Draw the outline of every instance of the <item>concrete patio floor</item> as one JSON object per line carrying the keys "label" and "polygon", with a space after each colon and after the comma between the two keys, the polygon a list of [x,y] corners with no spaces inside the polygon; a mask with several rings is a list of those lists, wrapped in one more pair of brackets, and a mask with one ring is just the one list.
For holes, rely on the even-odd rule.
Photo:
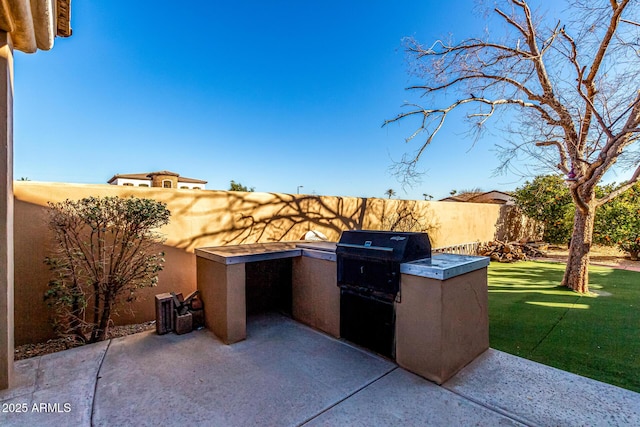
{"label": "concrete patio floor", "polygon": [[143,426],[197,425],[208,426],[330,426],[349,425],[450,426],[473,425],[589,426],[640,425],[640,394],[558,370],[490,349],[441,387],[399,368],[390,361],[320,333],[278,314],[268,314],[249,319],[247,340],[230,346],[224,345],[205,329],[181,336],[173,334],[159,336],[151,331],[61,352],[16,362],[17,386],[1,392],[0,426]]}

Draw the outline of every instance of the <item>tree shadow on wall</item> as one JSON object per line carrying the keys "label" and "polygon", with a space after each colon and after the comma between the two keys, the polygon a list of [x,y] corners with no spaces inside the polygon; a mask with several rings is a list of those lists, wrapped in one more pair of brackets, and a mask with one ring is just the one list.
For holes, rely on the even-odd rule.
{"label": "tree shadow on wall", "polygon": [[403,203],[394,203],[387,207],[387,200],[383,200],[383,211],[380,220],[380,230],[415,232],[425,232],[435,235],[439,229],[440,225],[429,204],[417,201],[399,201]]}
{"label": "tree shadow on wall", "polygon": [[[181,233],[181,239],[175,242],[175,246],[187,249],[216,245],[223,245],[294,240],[301,240],[308,231],[319,231],[332,241],[337,241],[342,230],[377,229],[385,229],[397,231],[420,231],[435,230],[438,226],[428,206],[428,202],[323,196],[211,191],[193,197],[189,203],[184,204],[172,213],[174,218],[180,216],[191,224],[187,233]],[[185,199],[176,195],[176,202]]]}
{"label": "tree shadow on wall", "polygon": [[495,225],[496,231],[494,239],[505,242],[520,241],[535,241],[542,239],[543,229],[543,225],[539,222],[525,216],[517,206],[509,205],[501,205],[498,220]]}

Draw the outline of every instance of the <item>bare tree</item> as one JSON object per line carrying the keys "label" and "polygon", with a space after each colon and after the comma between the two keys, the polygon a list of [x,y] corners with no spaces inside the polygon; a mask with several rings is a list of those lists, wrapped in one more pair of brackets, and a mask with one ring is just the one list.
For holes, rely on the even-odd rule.
{"label": "bare tree", "polygon": [[[507,31],[498,37],[487,33],[481,38],[470,38],[456,44],[439,40],[427,47],[412,39],[407,40],[407,50],[415,65],[414,71],[423,83],[408,88],[435,104],[444,103],[444,107],[426,107],[408,103],[409,110],[386,122],[386,124],[412,117],[419,118],[419,127],[406,141],[426,134],[416,153],[404,157],[399,165],[406,176],[414,176],[416,165],[425,149],[434,139],[452,111],[463,111],[479,137],[488,120],[508,111],[510,141],[501,149],[505,168],[515,156],[524,154],[538,166],[551,166],[564,173],[575,205],[575,219],[568,263],[562,284],[581,293],[588,292],[588,265],[596,209],[631,187],[640,177],[640,157],[638,153],[640,118],[640,27],[637,16],[640,3],[629,0],[571,0],[564,14],[568,19],[552,22],[532,11],[529,0],[501,0],[492,13]],[[597,198],[594,190],[607,171],[617,164],[629,168],[631,176],[605,197]]]}

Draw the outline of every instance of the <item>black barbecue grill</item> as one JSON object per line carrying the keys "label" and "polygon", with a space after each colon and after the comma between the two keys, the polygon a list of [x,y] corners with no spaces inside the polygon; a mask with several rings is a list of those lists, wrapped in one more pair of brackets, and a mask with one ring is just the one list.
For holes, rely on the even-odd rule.
{"label": "black barbecue grill", "polygon": [[356,231],[344,231],[336,248],[337,272],[337,281],[341,291],[341,337],[390,357],[394,357],[395,317],[394,302],[398,298],[400,289],[400,263],[431,257],[431,244],[427,233],[375,231],[360,230]]}
{"label": "black barbecue grill", "polygon": [[359,230],[359,231],[344,231],[336,247],[337,269],[337,280],[340,287],[363,293],[378,299],[390,301],[394,301],[399,291],[400,275],[400,264],[403,263],[431,257],[431,244],[427,233],[374,231]]}

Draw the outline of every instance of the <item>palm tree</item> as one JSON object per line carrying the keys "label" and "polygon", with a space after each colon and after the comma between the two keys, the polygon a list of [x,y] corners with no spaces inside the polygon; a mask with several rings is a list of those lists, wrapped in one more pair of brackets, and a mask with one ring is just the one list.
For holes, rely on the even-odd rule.
{"label": "palm tree", "polygon": [[391,198],[391,197],[396,195],[396,193],[393,189],[389,188],[391,189],[386,190],[385,194],[387,195],[390,200]]}

